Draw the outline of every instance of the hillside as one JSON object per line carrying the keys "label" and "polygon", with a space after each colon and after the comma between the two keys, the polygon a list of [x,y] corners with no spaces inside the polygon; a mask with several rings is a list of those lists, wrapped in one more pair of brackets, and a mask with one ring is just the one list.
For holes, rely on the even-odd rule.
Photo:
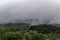
{"label": "hillside", "polygon": [[0,24],[0,40],[47,40],[47,39],[51,40],[55,40],[59,39],[60,40],[60,27],[57,27],[57,24],[56,26],[54,25],[55,26],[46,24],[35,25],[32,25],[25,23],[9,23],[5,24]]}

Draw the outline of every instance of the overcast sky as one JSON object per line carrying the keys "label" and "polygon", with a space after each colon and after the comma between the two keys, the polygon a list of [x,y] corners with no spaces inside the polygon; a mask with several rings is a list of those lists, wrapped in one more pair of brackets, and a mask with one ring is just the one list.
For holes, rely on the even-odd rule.
{"label": "overcast sky", "polygon": [[51,24],[52,23],[60,23],[60,0],[0,0],[0,23],[6,23],[16,19],[22,19],[26,18],[31,19],[31,18],[35,19],[39,19],[40,22],[41,20],[41,22],[45,20],[49,20]]}

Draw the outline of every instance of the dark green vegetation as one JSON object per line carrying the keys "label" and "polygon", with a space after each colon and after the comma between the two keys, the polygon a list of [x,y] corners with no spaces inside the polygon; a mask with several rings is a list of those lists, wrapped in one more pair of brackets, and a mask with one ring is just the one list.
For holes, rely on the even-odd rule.
{"label": "dark green vegetation", "polygon": [[8,24],[0,24],[0,40],[60,40],[60,27],[49,25],[45,24],[35,25],[32,26],[28,24],[22,23],[10,23]]}

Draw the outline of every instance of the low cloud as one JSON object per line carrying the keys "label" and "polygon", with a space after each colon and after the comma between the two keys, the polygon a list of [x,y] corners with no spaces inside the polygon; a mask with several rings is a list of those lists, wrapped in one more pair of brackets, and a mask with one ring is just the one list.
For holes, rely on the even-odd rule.
{"label": "low cloud", "polygon": [[39,21],[39,23],[59,23],[60,25],[60,14],[59,9],[60,11],[60,5],[59,7],[60,3],[59,4],[60,1],[58,0],[0,0],[1,4],[0,2],[0,23],[7,23],[17,19],[21,20],[20,19],[24,20],[22,19],[38,19]]}

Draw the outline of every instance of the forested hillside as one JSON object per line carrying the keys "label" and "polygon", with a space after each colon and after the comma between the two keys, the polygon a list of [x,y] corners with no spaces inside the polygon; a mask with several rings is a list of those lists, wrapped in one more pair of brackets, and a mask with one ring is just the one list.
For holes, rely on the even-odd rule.
{"label": "forested hillside", "polygon": [[60,40],[60,27],[59,27],[52,25],[43,24],[37,25],[32,25],[24,23],[9,23],[7,24],[0,24],[0,40]]}

